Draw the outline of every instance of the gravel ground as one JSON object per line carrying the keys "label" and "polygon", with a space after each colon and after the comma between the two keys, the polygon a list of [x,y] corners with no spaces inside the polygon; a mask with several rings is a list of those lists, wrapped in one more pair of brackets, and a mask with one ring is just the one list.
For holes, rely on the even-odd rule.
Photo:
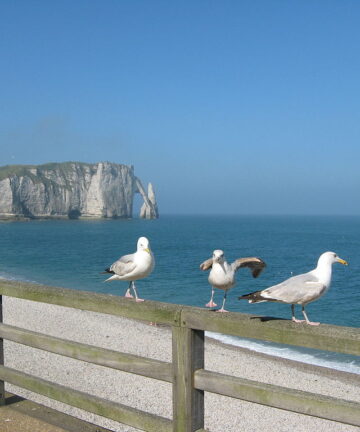
{"label": "gravel ground", "polygon": [[[142,322],[79,310],[4,297],[4,323],[89,344],[171,362],[171,331],[165,327],[155,327]],[[5,341],[5,365],[61,384],[162,416],[171,418],[172,413],[171,388],[170,384],[86,363]],[[241,377],[360,402],[360,376],[307,365],[252,352],[248,350],[229,346],[207,339],[205,357],[206,369]],[[261,432],[294,432],[359,432],[360,428],[297,414],[212,394],[205,394],[205,426],[212,432]],[[6,390],[118,432],[138,430],[80,410],[7,384]]]}

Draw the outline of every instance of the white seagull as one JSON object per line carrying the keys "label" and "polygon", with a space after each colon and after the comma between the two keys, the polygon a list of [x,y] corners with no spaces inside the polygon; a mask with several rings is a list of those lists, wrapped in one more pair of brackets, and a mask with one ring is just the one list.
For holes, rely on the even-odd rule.
{"label": "white seagull", "polygon": [[258,277],[262,271],[266,266],[265,262],[256,257],[240,258],[235,261],[231,264],[228,264],[224,256],[224,252],[221,250],[214,250],[213,257],[205,261],[200,265],[200,269],[205,271],[211,268],[208,280],[212,287],[211,300],[204,306],[209,307],[214,307],[218,305],[213,300],[215,288],[224,290],[224,294],[222,306],[217,312],[227,312],[224,308],[228,291],[236,285],[235,274],[238,269],[244,267],[248,267],[252,272],[254,278]]}
{"label": "white seagull", "polygon": [[137,302],[144,301],[138,297],[138,296],[134,281],[140,279],[147,277],[154,269],[155,261],[153,254],[150,248],[149,240],[145,237],[139,237],[137,244],[137,251],[132,254],[122,256],[108,268],[102,274],[109,273],[113,275],[104,281],[104,282],[117,280],[130,281],[129,286],[124,297],[133,298],[130,292],[132,287]]}
{"label": "white seagull", "polygon": [[[325,252],[318,259],[317,267],[309,272],[292,277],[278,284],[263,290],[243,295],[238,299],[247,299],[249,303],[268,302],[277,302],[291,304],[292,316],[292,322],[299,323],[305,322],[310,325],[319,325],[319,322],[310,322],[305,311],[305,306],[311,302],[316,300],[326,293],[330,286],[332,274],[332,264],[337,262],[345,265],[349,265],[346,261],[342,259],[334,252]],[[305,320],[298,320],[295,316],[295,304],[302,305],[302,312]]]}

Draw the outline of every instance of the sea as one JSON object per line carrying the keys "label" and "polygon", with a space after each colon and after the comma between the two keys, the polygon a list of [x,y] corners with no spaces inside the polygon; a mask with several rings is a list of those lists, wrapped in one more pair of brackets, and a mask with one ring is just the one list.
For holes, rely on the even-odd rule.
{"label": "sea", "polygon": [[[147,278],[136,283],[141,297],[152,300],[203,307],[209,301],[211,290],[207,280],[208,274],[199,269],[199,264],[211,256],[214,249],[224,249],[226,259],[231,262],[240,257],[257,256],[263,259],[268,265],[258,279],[253,279],[248,269],[240,269],[237,274],[237,284],[228,294],[226,308],[231,311],[291,319],[290,305],[271,303],[251,304],[238,300],[238,296],[253,291],[266,288],[294,275],[308,271],[315,267],[319,256],[326,251],[333,251],[349,262],[349,267],[334,263],[332,285],[324,297],[307,306],[309,320],[343,326],[360,327],[360,216],[167,216],[155,220],[132,219],[100,220],[52,220],[6,221],[0,223],[0,278],[28,281],[49,285],[123,296],[129,283],[118,281],[104,284],[106,276],[100,273],[121,256],[135,251],[138,237],[145,236],[149,238],[156,262],[154,272]],[[348,372],[360,374],[360,358],[353,356],[283,345],[211,333],[207,335],[222,342],[268,354]],[[222,292],[217,291],[215,301],[221,305]],[[299,306],[296,317],[302,318]]]}

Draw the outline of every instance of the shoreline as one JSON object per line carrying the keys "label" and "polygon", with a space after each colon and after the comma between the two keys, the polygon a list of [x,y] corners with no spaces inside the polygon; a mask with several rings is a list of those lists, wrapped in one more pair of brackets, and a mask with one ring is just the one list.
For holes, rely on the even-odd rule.
{"label": "shoreline", "polygon": [[[311,373],[317,373],[329,377],[329,376],[333,377],[336,375],[337,379],[340,379],[346,382],[352,383],[357,380],[360,387],[360,374],[351,372],[343,371],[325,366],[317,365],[299,360],[289,359],[285,357],[281,357],[274,354],[265,353],[250,349],[251,348],[242,347],[234,345],[225,341],[218,340],[206,335],[205,340],[210,344],[215,345],[235,351],[239,351],[245,355],[253,356],[263,360],[267,360],[276,361],[283,364],[285,366],[296,368],[299,370]],[[156,326],[170,331],[170,328],[166,325],[158,325]],[[128,319],[129,321],[140,322],[146,324],[147,321]]]}
{"label": "shoreline", "polygon": [[358,385],[360,386],[360,375],[355,373],[342,371],[337,369],[333,369],[325,366],[320,366],[309,363],[306,363],[299,360],[288,359],[286,358],[249,349],[251,348],[240,347],[224,342],[217,340],[207,336],[208,342],[215,345],[225,346],[226,348],[231,350],[240,351],[246,355],[250,355],[265,360],[269,360],[276,361],[283,364],[285,366],[296,368],[296,369],[310,373],[317,373],[317,374],[329,377],[330,376],[334,378],[335,374],[337,379],[340,379],[345,382],[354,383],[354,381],[358,381]]}
{"label": "shoreline", "polygon": [[[171,330],[164,326],[151,326],[145,322],[13,298],[4,297],[4,323],[88,344],[171,362]],[[74,388],[162,416],[170,418],[172,414],[172,389],[169,383],[159,381],[90,364],[5,341],[5,365]],[[360,402],[359,385],[360,375],[328,369],[252,351],[246,348],[234,346],[206,337],[205,348],[205,365],[206,369],[244,378]],[[360,428],[285,411],[213,394],[205,393],[205,426],[212,432],[237,432],[241,430],[248,432],[272,431],[283,432],[301,432],[315,430],[319,432],[360,432]],[[119,432],[130,432],[136,429],[94,415],[12,386],[6,385],[7,390],[32,400]]]}

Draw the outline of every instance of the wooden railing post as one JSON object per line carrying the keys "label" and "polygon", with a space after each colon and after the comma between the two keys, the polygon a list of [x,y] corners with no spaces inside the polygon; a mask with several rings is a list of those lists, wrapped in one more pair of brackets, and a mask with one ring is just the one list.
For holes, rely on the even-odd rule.
{"label": "wooden railing post", "polygon": [[191,329],[182,327],[173,327],[172,331],[173,339],[173,372],[174,376],[173,385],[173,432],[194,432],[200,429],[204,428],[204,391],[195,389],[194,386],[194,372],[198,369],[204,369],[204,331]]}
{"label": "wooden railing post", "polygon": [[[3,380],[0,380],[0,406],[5,405],[5,384]],[[4,345],[3,340],[4,339],[0,338],[0,366],[4,366]],[[3,321],[3,307],[2,303],[3,299],[1,294],[0,297],[0,325]]]}

